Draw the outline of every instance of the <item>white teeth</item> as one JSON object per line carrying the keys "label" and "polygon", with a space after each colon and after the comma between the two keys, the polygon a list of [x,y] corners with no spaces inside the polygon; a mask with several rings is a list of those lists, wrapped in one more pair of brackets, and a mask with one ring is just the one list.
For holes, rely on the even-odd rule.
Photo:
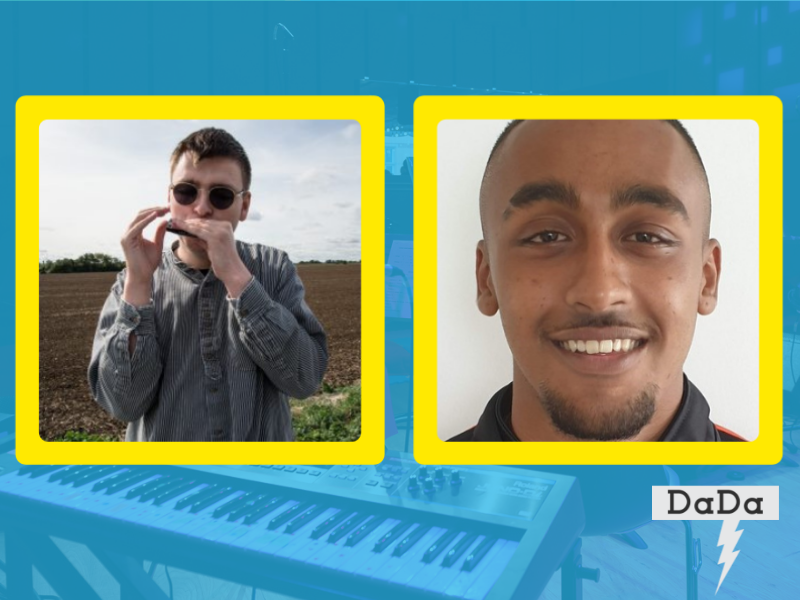
{"label": "white teeth", "polygon": [[599,354],[609,354],[613,352],[628,352],[638,347],[641,344],[635,340],[629,339],[615,339],[613,340],[571,340],[560,342],[561,347],[571,352],[585,353],[590,355]]}

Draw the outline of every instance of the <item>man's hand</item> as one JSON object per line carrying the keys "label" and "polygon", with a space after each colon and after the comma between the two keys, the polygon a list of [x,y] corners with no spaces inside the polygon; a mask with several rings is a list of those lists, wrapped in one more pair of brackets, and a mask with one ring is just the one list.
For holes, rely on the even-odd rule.
{"label": "man's hand", "polygon": [[123,299],[130,304],[137,307],[145,305],[150,301],[152,278],[160,262],[166,229],[166,221],[159,222],[153,242],[143,237],[143,230],[158,217],[163,216],[169,212],[169,207],[163,206],[141,210],[123,235],[121,242],[126,262],[126,278],[123,295]]}
{"label": "man's hand", "polygon": [[236,249],[233,228],[230,222],[205,219],[172,219],[175,226],[197,236],[199,243],[204,246],[215,275],[224,283],[231,298],[237,298],[252,279],[252,275],[242,261]]}

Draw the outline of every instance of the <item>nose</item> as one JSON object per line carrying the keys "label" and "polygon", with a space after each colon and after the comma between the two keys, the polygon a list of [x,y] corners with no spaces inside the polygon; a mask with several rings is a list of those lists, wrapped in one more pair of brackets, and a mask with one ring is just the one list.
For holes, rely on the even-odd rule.
{"label": "nose", "polygon": [[192,207],[195,214],[199,217],[205,217],[213,213],[213,206],[210,201],[209,191],[204,189],[198,189],[198,196]]}
{"label": "nose", "polygon": [[583,312],[600,313],[627,305],[631,300],[631,290],[628,270],[622,257],[609,239],[598,236],[589,240],[574,258],[574,266],[571,271],[566,300],[569,305]]}

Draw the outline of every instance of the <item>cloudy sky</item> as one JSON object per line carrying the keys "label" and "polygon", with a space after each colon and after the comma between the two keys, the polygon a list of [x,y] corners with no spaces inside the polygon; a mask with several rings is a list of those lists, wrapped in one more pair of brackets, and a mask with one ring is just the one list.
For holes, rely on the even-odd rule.
{"label": "cloudy sky", "polygon": [[[339,259],[360,260],[360,233],[361,221],[360,126],[352,121],[46,121],[40,128],[40,166],[39,237],[40,259],[75,258],[86,252],[101,252],[123,258],[119,240],[139,210],[167,202],[169,179],[169,156],[178,142],[191,132],[209,126],[224,128],[240,141],[249,155],[253,171],[251,215],[236,230],[237,239],[269,245],[286,250],[294,261]],[[152,238],[154,226],[146,230],[146,236]],[[167,233],[165,247],[175,237]]]}

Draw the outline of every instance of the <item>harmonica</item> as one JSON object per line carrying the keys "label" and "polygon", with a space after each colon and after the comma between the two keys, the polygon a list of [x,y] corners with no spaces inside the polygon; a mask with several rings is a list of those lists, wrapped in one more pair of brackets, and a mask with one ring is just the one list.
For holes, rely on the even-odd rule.
{"label": "harmonica", "polygon": [[191,233],[184,230],[178,228],[173,225],[172,219],[167,221],[167,225],[166,230],[177,235],[185,236],[190,237],[197,238],[199,239],[197,235]]}

